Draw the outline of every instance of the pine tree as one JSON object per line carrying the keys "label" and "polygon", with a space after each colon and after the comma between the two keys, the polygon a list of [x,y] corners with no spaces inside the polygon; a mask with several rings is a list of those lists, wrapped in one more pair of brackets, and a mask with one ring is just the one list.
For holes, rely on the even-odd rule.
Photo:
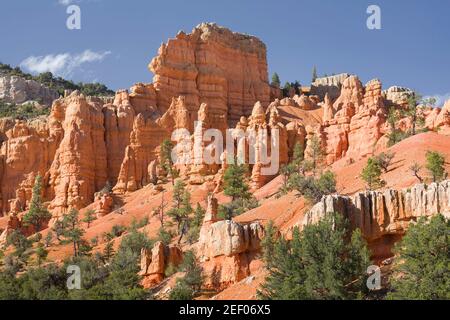
{"label": "pine tree", "polygon": [[180,270],[185,273],[184,277],[177,279],[176,285],[170,293],[169,298],[171,300],[192,300],[200,291],[203,280],[202,269],[196,260],[194,253],[191,251],[187,251],[184,256],[183,262],[180,266]]}
{"label": "pine tree", "polygon": [[422,218],[415,224],[410,224],[409,228],[402,240],[396,247],[395,251],[398,255],[397,262],[394,266],[394,275],[392,278],[392,292],[388,293],[388,298],[393,299],[448,300],[450,299],[450,262],[449,258],[450,246],[450,220],[446,218],[440,213],[428,219]]}
{"label": "pine tree", "polygon": [[312,75],[312,83],[315,82],[318,77],[317,70],[316,66],[313,66]]}
{"label": "pine tree", "polygon": [[91,227],[90,226],[90,223],[96,220],[97,219],[95,214],[95,210],[90,209],[90,210],[85,211],[84,215],[84,219],[83,217],[82,222],[85,222],[87,224],[87,228]]}
{"label": "pine tree", "polygon": [[426,156],[426,167],[430,173],[432,177],[433,182],[439,182],[446,178],[447,175],[445,171],[445,159],[443,155],[441,153],[432,151],[427,151]]}
{"label": "pine tree", "polygon": [[247,172],[247,167],[244,165],[230,164],[225,171],[224,176],[224,193],[229,196],[232,197],[232,201],[239,199],[244,199],[248,200],[251,196],[248,185],[245,182],[245,176]]}
{"label": "pine tree", "polygon": [[200,229],[202,225],[205,213],[205,210],[199,205],[201,204],[197,204],[197,206],[195,210],[193,219],[190,221],[188,239],[190,244],[198,241],[200,230]]}
{"label": "pine tree", "polygon": [[311,160],[311,166],[313,171],[313,175],[315,176],[318,165],[322,162],[324,154],[321,143],[320,139],[315,134],[311,139],[309,146],[308,152],[308,156]]}
{"label": "pine tree", "polygon": [[258,293],[260,298],[269,299],[348,299],[355,298],[361,295],[364,282],[366,269],[370,263],[369,252],[359,230],[355,230],[349,241],[347,223],[339,214],[329,214],[317,223],[305,226],[302,232],[295,228],[290,242],[281,237],[275,243],[272,263],[268,266],[269,274],[265,282]]}
{"label": "pine tree", "polygon": [[23,220],[26,225],[30,225],[34,226],[36,232],[40,231],[42,224],[51,218],[50,212],[43,206],[41,196],[42,183],[42,179],[40,175],[37,175],[35,181],[32,192],[32,197],[29,211],[24,215]]}
{"label": "pine tree", "polygon": [[257,292],[258,298],[266,300],[300,300],[308,298],[304,284],[306,277],[304,270],[304,266],[301,255],[300,233],[296,227],[293,232],[293,239],[289,242],[283,237],[278,238],[274,245],[273,252],[272,263],[266,267],[270,273],[266,278],[264,283]]}
{"label": "pine tree", "polygon": [[361,178],[365,181],[369,190],[372,190],[383,186],[384,182],[381,178],[381,168],[377,160],[373,158],[369,158],[366,166],[363,170],[361,174]]}
{"label": "pine tree", "polygon": [[186,186],[184,182],[179,179],[175,184],[173,192],[172,203],[173,207],[166,214],[175,221],[177,225],[178,234],[180,235],[179,242],[181,242],[182,237],[187,231],[189,215],[193,211],[192,207],[190,203],[190,193],[186,190]]}
{"label": "pine tree", "polygon": [[267,268],[269,269],[273,267],[274,256],[275,246],[277,239],[277,230],[272,220],[270,220],[266,226],[265,228],[264,237],[261,242],[261,245],[263,253],[263,260]]}
{"label": "pine tree", "polygon": [[224,174],[224,193],[232,198],[231,202],[219,206],[218,211],[218,216],[229,221],[234,216],[240,215],[244,212],[254,208],[259,205],[257,200],[253,197],[245,180],[245,176],[248,170],[246,165],[231,164],[226,170]]}
{"label": "pine tree", "polygon": [[271,84],[273,86],[279,88],[281,84],[279,76],[276,72],[272,75]]}
{"label": "pine tree", "polygon": [[84,235],[84,231],[81,227],[80,229],[79,213],[77,209],[71,208],[69,213],[64,215],[62,220],[63,230],[63,235],[65,239],[64,243],[72,243],[73,247],[74,255],[76,258],[80,253],[80,246],[82,243],[82,236]]}
{"label": "pine tree", "polygon": [[177,173],[174,167],[174,163],[172,159],[172,154],[173,144],[169,139],[165,139],[162,143],[161,145],[160,154],[161,166],[164,171],[170,176],[172,185],[176,184],[174,183],[176,176],[177,178]]}
{"label": "pine tree", "polygon": [[102,255],[105,262],[109,262],[113,256],[114,254],[113,241],[108,241],[105,246]]}
{"label": "pine tree", "polygon": [[42,262],[47,258],[48,254],[48,250],[46,250],[44,244],[43,245],[40,241],[38,244],[38,246],[35,251],[36,255],[37,261],[38,266],[41,266]]}

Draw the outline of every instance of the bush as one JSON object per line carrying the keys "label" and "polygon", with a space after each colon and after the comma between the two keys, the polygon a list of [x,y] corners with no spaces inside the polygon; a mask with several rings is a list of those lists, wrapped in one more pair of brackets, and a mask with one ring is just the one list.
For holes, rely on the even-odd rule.
{"label": "bush", "polygon": [[320,201],[323,196],[331,194],[336,192],[336,182],[335,175],[330,170],[324,173],[317,179],[311,176],[307,177],[301,175],[297,175],[293,178],[291,182],[293,186],[300,194],[304,196],[306,200],[314,204]]}

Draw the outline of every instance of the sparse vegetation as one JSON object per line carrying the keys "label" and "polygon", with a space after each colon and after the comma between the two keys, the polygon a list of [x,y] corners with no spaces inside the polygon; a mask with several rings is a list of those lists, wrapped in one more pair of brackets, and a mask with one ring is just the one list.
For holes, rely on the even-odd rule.
{"label": "sparse vegetation", "polygon": [[381,168],[385,173],[388,172],[390,166],[395,156],[395,153],[391,152],[381,152],[380,154],[374,157],[375,160]]}
{"label": "sparse vegetation", "polygon": [[83,82],[75,83],[70,80],[66,80],[60,77],[55,77],[51,72],[47,72],[41,73],[35,76],[28,73],[25,73],[18,67],[13,68],[9,65],[0,63],[0,75],[18,76],[23,78],[27,80],[34,80],[47,87],[56,91],[61,95],[63,95],[65,90],[78,90],[87,96],[110,96],[114,95],[114,91],[107,88],[104,84],[96,83],[81,83]]}
{"label": "sparse vegetation", "polygon": [[385,183],[381,178],[382,171],[381,167],[379,163],[376,158],[370,157],[372,158],[369,158],[366,166],[363,170],[361,174],[361,178],[365,181],[367,186],[369,190],[373,190],[381,187],[385,185]]}
{"label": "sparse vegetation", "polygon": [[420,175],[420,171],[422,170],[422,166],[420,165],[416,162],[414,162],[409,168],[409,169],[412,173],[414,177],[416,177],[419,181],[421,183],[423,182],[423,178]]}
{"label": "sparse vegetation", "polygon": [[431,175],[433,183],[434,182],[439,182],[446,178],[447,174],[445,170],[445,157],[441,153],[433,151],[427,151],[426,156],[426,168],[429,172]]}

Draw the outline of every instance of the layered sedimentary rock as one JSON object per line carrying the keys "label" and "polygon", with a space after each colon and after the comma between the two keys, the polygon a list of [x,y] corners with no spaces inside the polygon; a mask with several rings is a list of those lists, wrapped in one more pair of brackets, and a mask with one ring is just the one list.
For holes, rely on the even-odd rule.
{"label": "layered sedimentary rock", "polygon": [[385,99],[387,104],[390,105],[394,104],[397,105],[405,105],[407,102],[409,97],[413,95],[414,93],[411,89],[403,87],[397,86],[393,86],[383,91],[383,95]]}
{"label": "layered sedimentary rock", "polygon": [[341,87],[345,79],[347,79],[350,75],[346,73],[342,73],[337,75],[326,77],[317,78],[311,85],[311,94],[319,96],[322,101],[327,93],[330,99],[334,100],[340,95]]}
{"label": "layered sedimentary rock", "polygon": [[[60,121],[63,137],[56,152],[53,162],[46,177],[50,189],[48,194],[54,197],[49,207],[55,211],[73,207],[79,209],[87,205],[93,201],[94,193],[105,185],[107,180],[107,154],[105,140],[104,117],[101,100],[88,99],[74,91],[68,98],[57,100],[53,106],[49,121]],[[61,112],[65,118],[60,119]]]}
{"label": "layered sedimentary rock", "polygon": [[2,164],[1,185],[2,213],[5,214],[11,210],[18,212],[20,208],[25,208],[31,199],[31,189],[34,183],[35,176],[39,173],[42,177],[49,167],[54,155],[55,149],[51,144],[52,139],[48,138],[47,123],[45,120],[36,120],[32,122],[28,122],[23,120],[16,120],[13,127],[5,132],[5,141],[2,145],[0,155]]}
{"label": "layered sedimentary rock", "polygon": [[51,105],[53,101],[59,97],[59,94],[54,90],[50,89],[34,80],[27,80],[21,77],[17,76],[0,75],[0,100],[4,100],[6,102],[20,104],[30,101],[34,101],[47,106]]}
{"label": "layered sedimentary rock", "polygon": [[260,242],[263,237],[264,230],[261,224],[257,222],[245,225],[229,220],[223,220],[217,221],[217,201],[212,195],[208,199],[208,210],[201,228],[200,233],[199,240],[196,246],[196,254],[203,263],[204,274],[206,278],[206,286],[210,285],[215,287],[219,287],[225,284],[233,283],[242,279],[249,275],[249,265],[254,256],[260,248]]}
{"label": "layered sedimentary rock", "polygon": [[[400,190],[390,189],[382,191],[369,191],[357,193],[353,196],[330,195],[323,198],[296,224],[301,228],[308,224],[315,223],[327,214],[332,213],[340,213],[349,220],[352,229],[357,228],[361,229],[363,235],[369,242],[378,244],[382,242],[392,245],[391,239],[398,239],[395,237],[403,235],[410,223],[423,216],[429,216],[441,213],[450,217],[450,179],[439,183],[431,183],[430,185],[418,184],[409,189]],[[388,252],[377,252],[381,254],[388,254]]]}
{"label": "layered sedimentary rock", "polygon": [[332,106],[330,100],[327,95],[323,104],[323,124],[319,126],[315,130],[320,136],[325,148],[326,162],[330,164],[345,156],[355,158],[359,158],[373,153],[376,149],[377,144],[382,136],[387,132],[386,125],[386,110],[381,90],[382,86],[380,81],[376,79],[369,81],[364,87],[356,76],[350,76],[345,79],[342,85],[341,93]]}
{"label": "layered sedimentary rock", "polygon": [[156,93],[158,106],[163,110],[168,108],[173,97],[182,95],[186,97],[186,103],[190,112],[196,113],[202,101],[213,107],[213,112],[223,116],[228,116],[228,120],[237,121],[241,115],[249,115],[256,100],[267,106],[270,98],[270,88],[268,81],[266,50],[265,44],[255,37],[232,32],[225,28],[212,24],[204,23],[194,28],[190,35],[180,31],[177,36],[161,46],[157,56],[151,61],[149,68],[154,74],[154,86]]}
{"label": "layered sedimentary rock", "polygon": [[128,191],[135,191],[150,183],[152,180],[149,174],[148,167],[157,157],[157,151],[156,149],[167,135],[166,131],[157,125],[150,116],[147,120],[142,113],[139,113],[134,120],[133,129],[130,135],[130,143],[125,149],[125,153],[119,174],[117,183],[113,190],[122,193]]}

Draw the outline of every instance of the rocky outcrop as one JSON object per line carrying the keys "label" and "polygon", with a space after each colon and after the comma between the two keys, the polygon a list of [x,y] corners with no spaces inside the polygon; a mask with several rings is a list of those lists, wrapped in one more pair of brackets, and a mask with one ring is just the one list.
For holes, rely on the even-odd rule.
{"label": "rocky outcrop", "polygon": [[170,265],[174,267],[178,266],[182,262],[183,256],[182,250],[178,246],[170,245],[166,246],[161,241],[157,241],[150,250],[145,248],[141,249],[140,275],[143,276],[143,285],[148,288],[157,284],[163,280],[166,268]]}
{"label": "rocky outcrop", "polygon": [[259,101],[267,106],[270,98],[270,87],[268,81],[266,50],[265,44],[255,37],[232,32],[215,24],[205,23],[199,25],[189,34],[180,31],[176,37],[160,47],[158,54],[150,63],[149,68],[154,74],[153,80],[157,98],[157,105],[163,110],[167,110],[173,97],[182,95],[186,97],[186,104],[190,113],[196,113],[202,101],[215,108],[211,111],[220,116],[227,116],[228,120],[237,121],[241,115],[250,115],[254,102]]}
{"label": "rocky outcrop", "polygon": [[255,254],[260,248],[260,242],[263,237],[263,226],[258,222],[244,225],[230,220],[225,220],[217,221],[217,201],[212,195],[208,199],[208,210],[200,231],[199,241],[196,245],[196,253],[203,266],[206,283],[217,288],[225,284],[233,283],[240,280],[249,275],[249,265]]}
{"label": "rocky outcrop", "polygon": [[393,86],[383,91],[383,97],[385,98],[387,106],[388,105],[405,105],[407,102],[409,97],[413,95],[414,94],[413,90],[412,90],[408,88],[397,86]]}
{"label": "rocky outcrop", "polygon": [[54,100],[56,100],[59,96],[58,92],[47,87],[34,80],[27,80],[18,76],[0,75],[0,100],[10,103],[20,104],[33,101],[43,105],[50,106]]}
{"label": "rocky outcrop", "polygon": [[347,79],[350,75],[346,73],[342,73],[337,75],[326,77],[317,78],[311,85],[310,93],[313,95],[317,95],[322,101],[327,93],[329,97],[332,101],[340,96],[341,88],[345,79]]}
{"label": "rocky outcrop", "polygon": [[386,119],[386,110],[381,90],[382,86],[380,81],[376,79],[369,81],[364,87],[356,76],[350,76],[344,80],[342,87],[341,94],[331,107],[331,100],[327,96],[323,104],[323,124],[314,131],[320,133],[325,150],[327,164],[331,164],[337,160],[346,156],[357,159],[374,153],[381,138],[387,132]]}
{"label": "rocky outcrop", "polygon": [[[56,213],[60,211],[64,212],[66,208],[83,208],[94,201],[94,193],[105,186],[107,179],[107,154],[105,140],[104,117],[101,101],[94,99],[87,99],[81,94],[75,92],[66,98],[58,101],[53,105],[49,122],[58,121],[63,133],[62,139],[57,150],[47,176],[49,188],[49,194],[54,197],[49,207]],[[58,119],[62,111],[64,118]]]}
{"label": "rocky outcrop", "polygon": [[[450,179],[439,183],[431,183],[430,185],[418,184],[409,189],[400,190],[388,189],[381,191],[369,191],[357,193],[353,196],[330,195],[325,197],[318,203],[313,206],[297,224],[301,229],[306,225],[315,223],[327,214],[335,212],[341,214],[349,220],[352,229],[359,228],[370,244],[377,244],[384,243],[391,246],[393,239],[397,240],[406,231],[409,224],[424,216],[429,216],[441,213],[450,217]],[[379,248],[378,254],[390,254],[389,249],[381,253]]]}

